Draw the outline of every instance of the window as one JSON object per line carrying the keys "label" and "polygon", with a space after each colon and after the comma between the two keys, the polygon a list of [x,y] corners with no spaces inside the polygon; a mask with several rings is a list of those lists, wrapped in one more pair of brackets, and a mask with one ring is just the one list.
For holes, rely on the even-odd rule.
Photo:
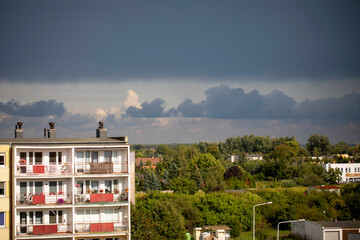
{"label": "window", "polygon": [[5,216],[5,212],[0,212],[0,227],[5,227],[5,221],[6,223]]}
{"label": "window", "polygon": [[50,181],[49,184],[49,193],[52,194],[56,194],[57,192],[57,182],[55,181]]}
{"label": "window", "polygon": [[107,179],[105,182],[105,193],[111,193],[112,191],[112,181],[110,180],[108,181]]}
{"label": "window", "polygon": [[62,152],[58,152],[58,164],[62,164]]}
{"label": "window", "polygon": [[49,155],[49,160],[50,164],[56,164],[56,152],[50,152]]}
{"label": "window", "polygon": [[33,165],[34,159],[34,153],[33,152],[29,152],[29,165]]}
{"label": "window", "polygon": [[349,168],[349,173],[351,173],[351,168]]}
{"label": "window", "polygon": [[4,197],[5,195],[5,182],[0,182],[0,197]]}
{"label": "window", "polygon": [[35,165],[42,165],[42,152],[35,152]]}
{"label": "window", "polygon": [[92,153],[92,162],[94,163],[98,163],[98,153],[99,152],[95,151],[93,152]]}
{"label": "window", "polygon": [[112,161],[115,162],[116,162],[117,158],[117,151],[113,151],[112,154]]}
{"label": "window", "polygon": [[91,181],[91,190],[92,192],[97,193],[99,189],[98,188],[98,184],[99,186],[98,181]]}
{"label": "window", "polygon": [[41,211],[36,211],[35,214],[35,224],[42,224],[43,222],[43,212]]}
{"label": "window", "polygon": [[42,194],[43,192],[43,182],[35,182],[35,194]]}
{"label": "window", "polygon": [[110,162],[112,157],[112,151],[104,151],[105,162]]}
{"label": "window", "polygon": [[0,167],[3,166],[5,166],[5,154],[4,153],[0,153]]}
{"label": "window", "polygon": [[63,219],[63,215],[61,210],[57,211],[52,210],[50,211],[49,212],[49,223],[51,224],[62,223]]}
{"label": "window", "polygon": [[118,191],[118,180],[113,180],[113,185],[114,193],[117,193]]}

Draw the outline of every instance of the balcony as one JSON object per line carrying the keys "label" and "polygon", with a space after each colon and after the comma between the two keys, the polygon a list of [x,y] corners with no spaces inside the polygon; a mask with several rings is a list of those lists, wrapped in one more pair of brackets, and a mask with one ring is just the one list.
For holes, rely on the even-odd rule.
{"label": "balcony", "polygon": [[72,194],[70,193],[66,193],[61,192],[57,193],[52,193],[44,195],[45,194],[28,194],[16,195],[16,205],[27,205],[48,204],[71,204],[72,202]]}
{"label": "balcony", "polygon": [[99,223],[75,223],[75,233],[93,233],[112,232],[121,232],[126,233],[128,230],[127,223],[125,222],[103,222]]}
{"label": "balcony", "polygon": [[113,193],[100,193],[80,194],[75,194],[75,203],[79,204],[96,203],[104,203],[108,202],[111,203],[115,203],[128,202],[128,191],[119,191],[121,192]]}
{"label": "balcony", "polygon": [[19,176],[40,175],[68,175],[72,174],[72,164],[65,163],[67,164],[59,165],[22,165],[24,164],[17,165],[16,171],[16,175]]}
{"label": "balcony", "polygon": [[128,173],[128,162],[123,161],[125,162],[113,161],[115,162],[105,162],[95,163],[91,162],[87,163],[76,163],[75,166],[75,172],[78,174],[102,174],[123,173]]}
{"label": "balcony", "polygon": [[58,234],[60,235],[66,233],[71,233],[72,231],[71,227],[72,228],[71,224],[44,224],[28,225],[18,224],[20,225],[16,225],[16,232],[17,236],[39,235],[54,235]]}

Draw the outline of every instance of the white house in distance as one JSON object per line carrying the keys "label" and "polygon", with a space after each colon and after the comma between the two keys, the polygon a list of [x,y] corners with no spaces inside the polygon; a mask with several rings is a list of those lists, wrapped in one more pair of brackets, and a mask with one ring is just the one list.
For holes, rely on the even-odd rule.
{"label": "white house in distance", "polygon": [[350,235],[355,234],[360,234],[360,221],[306,221],[304,222],[296,222],[292,223],[292,234],[302,239],[313,240],[350,240]]}
{"label": "white house in distance", "polygon": [[130,202],[134,192],[131,167],[134,155],[130,153],[130,147],[126,137],[107,137],[107,131],[100,121],[95,138],[56,138],[56,131],[54,127],[54,123],[50,123],[50,127],[47,131],[47,137],[35,139],[23,138],[21,126],[15,128],[15,139],[0,139],[11,143],[13,164],[12,175],[12,239],[18,240],[27,239],[98,240],[131,240],[130,221]]}
{"label": "white house in distance", "polygon": [[339,181],[343,183],[354,182],[360,182],[360,163],[328,163],[326,164],[322,164],[322,165],[328,172],[330,168],[331,168],[335,170],[340,170],[341,174],[341,181]]}

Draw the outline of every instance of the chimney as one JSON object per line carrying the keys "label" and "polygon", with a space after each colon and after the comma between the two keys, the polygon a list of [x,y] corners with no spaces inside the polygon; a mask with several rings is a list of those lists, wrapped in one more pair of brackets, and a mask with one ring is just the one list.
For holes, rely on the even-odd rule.
{"label": "chimney", "polygon": [[49,124],[50,128],[46,131],[48,131],[48,138],[56,138],[56,130],[54,126],[55,126],[55,123],[53,122],[49,122]]}
{"label": "chimney", "polygon": [[96,138],[106,138],[107,136],[107,129],[102,126],[104,126],[104,122],[99,122],[99,127],[100,128],[96,129]]}
{"label": "chimney", "polygon": [[23,138],[23,130],[22,128],[23,122],[17,122],[17,125],[15,127],[15,138]]}

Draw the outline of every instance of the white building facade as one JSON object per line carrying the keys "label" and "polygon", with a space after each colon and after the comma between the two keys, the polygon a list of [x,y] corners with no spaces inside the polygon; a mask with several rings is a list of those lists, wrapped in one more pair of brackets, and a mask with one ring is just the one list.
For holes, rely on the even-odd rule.
{"label": "white building facade", "polygon": [[95,138],[81,138],[57,139],[55,135],[55,129],[50,125],[47,138],[39,139],[33,139],[15,138],[12,143],[13,173],[12,181],[13,189],[13,239],[34,239],[89,240],[131,240],[130,227],[130,195],[133,191],[130,176],[130,148],[126,137],[109,138],[101,122]]}
{"label": "white building facade", "polygon": [[329,171],[330,168],[335,170],[339,170],[341,173],[341,181],[339,181],[343,183],[354,182],[360,182],[360,163],[329,163],[325,164],[322,164],[322,166],[327,170],[325,171]]}

